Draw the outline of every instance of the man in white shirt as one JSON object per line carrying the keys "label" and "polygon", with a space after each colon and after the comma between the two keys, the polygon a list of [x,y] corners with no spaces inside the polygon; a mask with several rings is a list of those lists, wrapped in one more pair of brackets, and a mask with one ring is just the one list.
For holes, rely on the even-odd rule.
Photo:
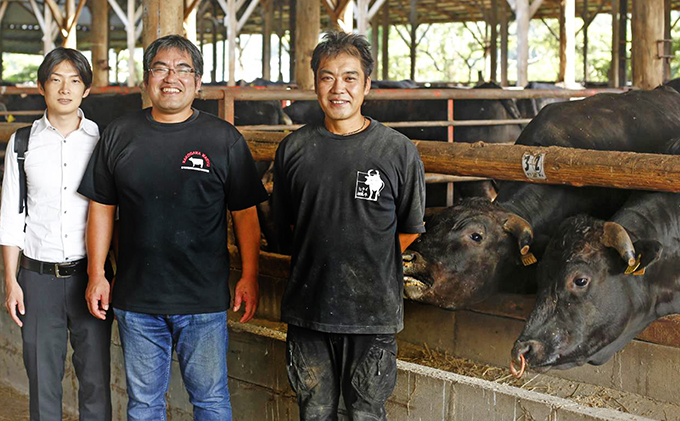
{"label": "man in white shirt", "polygon": [[[73,363],[79,382],[78,394],[80,419],[91,421],[111,421],[110,372],[110,345],[111,319],[99,320],[90,315],[84,298],[88,280],[85,241],[88,200],[77,192],[83,173],[99,137],[98,125],[85,117],[79,107],[83,98],[89,94],[92,77],[90,65],[81,53],[73,49],[57,48],[46,56],[38,71],[39,92],[45,97],[47,109],[43,117],[33,123],[24,160],[27,198],[25,209],[21,204],[18,158],[14,148],[16,133],[11,137],[7,148],[0,214],[0,237],[5,265],[6,307],[11,317],[22,330],[24,363],[29,377],[30,420],[62,421],[62,383],[68,336],[74,350]],[[17,263],[21,268],[17,276]]]}

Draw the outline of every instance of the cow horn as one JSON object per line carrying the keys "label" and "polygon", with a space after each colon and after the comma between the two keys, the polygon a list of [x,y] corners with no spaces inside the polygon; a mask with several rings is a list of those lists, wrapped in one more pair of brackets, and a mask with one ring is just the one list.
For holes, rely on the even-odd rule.
{"label": "cow horn", "polygon": [[614,248],[627,263],[629,267],[635,265],[636,261],[635,256],[635,250],[632,242],[626,230],[620,225],[614,222],[605,222],[602,242],[605,246]]}
{"label": "cow horn", "polygon": [[533,240],[533,231],[531,225],[524,219],[514,214],[510,214],[504,223],[503,227],[504,231],[508,232],[515,236],[518,242],[521,255],[526,255],[529,251],[529,247]]}

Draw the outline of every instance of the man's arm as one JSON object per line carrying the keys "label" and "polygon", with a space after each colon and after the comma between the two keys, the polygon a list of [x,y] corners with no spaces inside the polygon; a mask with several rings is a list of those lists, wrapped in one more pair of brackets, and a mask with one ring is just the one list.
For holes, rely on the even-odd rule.
{"label": "man's arm", "polygon": [[89,280],[85,296],[90,313],[95,317],[104,320],[106,319],[106,313],[109,307],[111,287],[105,276],[105,264],[111,243],[116,205],[106,205],[90,200],[86,240],[88,259],[88,272]]}
{"label": "man's arm", "polygon": [[25,314],[24,300],[23,291],[18,283],[16,276],[18,259],[20,252],[20,248],[16,246],[2,246],[5,269],[4,277],[5,275],[6,298],[5,303],[7,310],[11,317],[18,326],[22,328],[23,324],[17,314],[17,309],[21,316]]}
{"label": "man's arm", "polygon": [[414,241],[421,235],[417,233],[415,234],[398,233],[401,247],[401,252],[404,253],[405,251],[412,243]]}
{"label": "man's arm", "polygon": [[258,263],[260,244],[260,228],[256,209],[254,206],[249,208],[238,211],[232,211],[231,214],[238,246],[242,262],[242,272],[241,277],[236,286],[235,293],[234,306],[233,311],[239,311],[242,301],[245,301],[245,312],[239,322],[245,323],[252,318],[256,311],[259,299],[258,271]]}

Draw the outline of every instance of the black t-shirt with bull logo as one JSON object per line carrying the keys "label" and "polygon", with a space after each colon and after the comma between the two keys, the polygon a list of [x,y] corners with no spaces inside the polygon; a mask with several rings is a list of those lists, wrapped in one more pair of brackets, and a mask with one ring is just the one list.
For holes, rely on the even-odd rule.
{"label": "black t-shirt with bull logo", "polygon": [[286,138],[278,148],[274,168],[274,209],[279,223],[284,227],[294,226],[291,276],[287,284],[282,303],[282,320],[291,324],[325,332],[355,334],[386,334],[399,332],[403,326],[403,272],[398,233],[421,233],[425,231],[423,220],[425,202],[423,166],[416,148],[405,136],[372,120],[369,128],[358,134],[344,137],[330,133],[322,125],[306,126]]}
{"label": "black t-shirt with bull logo", "polygon": [[118,271],[113,292],[113,306],[124,310],[152,314],[191,314],[223,311],[229,307],[230,296],[228,287],[229,267],[226,211],[242,210],[268,199],[246,142],[233,126],[211,115],[197,111],[184,123],[165,124],[154,121],[148,109],[117,119],[106,129],[93,153],[79,189],[80,193],[99,203],[119,206],[119,250]]}

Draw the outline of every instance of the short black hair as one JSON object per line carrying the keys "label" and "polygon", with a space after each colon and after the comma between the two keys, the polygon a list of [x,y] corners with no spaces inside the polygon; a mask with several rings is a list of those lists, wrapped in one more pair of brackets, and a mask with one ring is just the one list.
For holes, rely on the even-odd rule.
{"label": "short black hair", "polygon": [[199,49],[189,40],[179,35],[168,35],[157,39],[150,44],[146,49],[144,53],[143,69],[144,71],[144,81],[148,83],[148,75],[154,58],[160,51],[168,49],[176,49],[180,51],[189,53],[192,60],[196,78],[200,78],[203,73],[203,58]]}
{"label": "short black hair", "polygon": [[57,47],[47,54],[38,69],[38,83],[44,87],[55,67],[64,61],[68,61],[77,71],[86,88],[90,88],[93,77],[92,70],[89,62],[85,56],[80,52],[74,49],[61,47]]}
{"label": "short black hair", "polygon": [[336,31],[332,31],[324,35],[323,39],[315,48],[312,55],[311,66],[316,80],[317,73],[322,59],[330,57],[335,57],[343,53],[356,57],[360,59],[363,71],[366,79],[371,75],[374,65],[374,61],[372,57],[370,44],[364,36],[351,33],[347,33]]}

